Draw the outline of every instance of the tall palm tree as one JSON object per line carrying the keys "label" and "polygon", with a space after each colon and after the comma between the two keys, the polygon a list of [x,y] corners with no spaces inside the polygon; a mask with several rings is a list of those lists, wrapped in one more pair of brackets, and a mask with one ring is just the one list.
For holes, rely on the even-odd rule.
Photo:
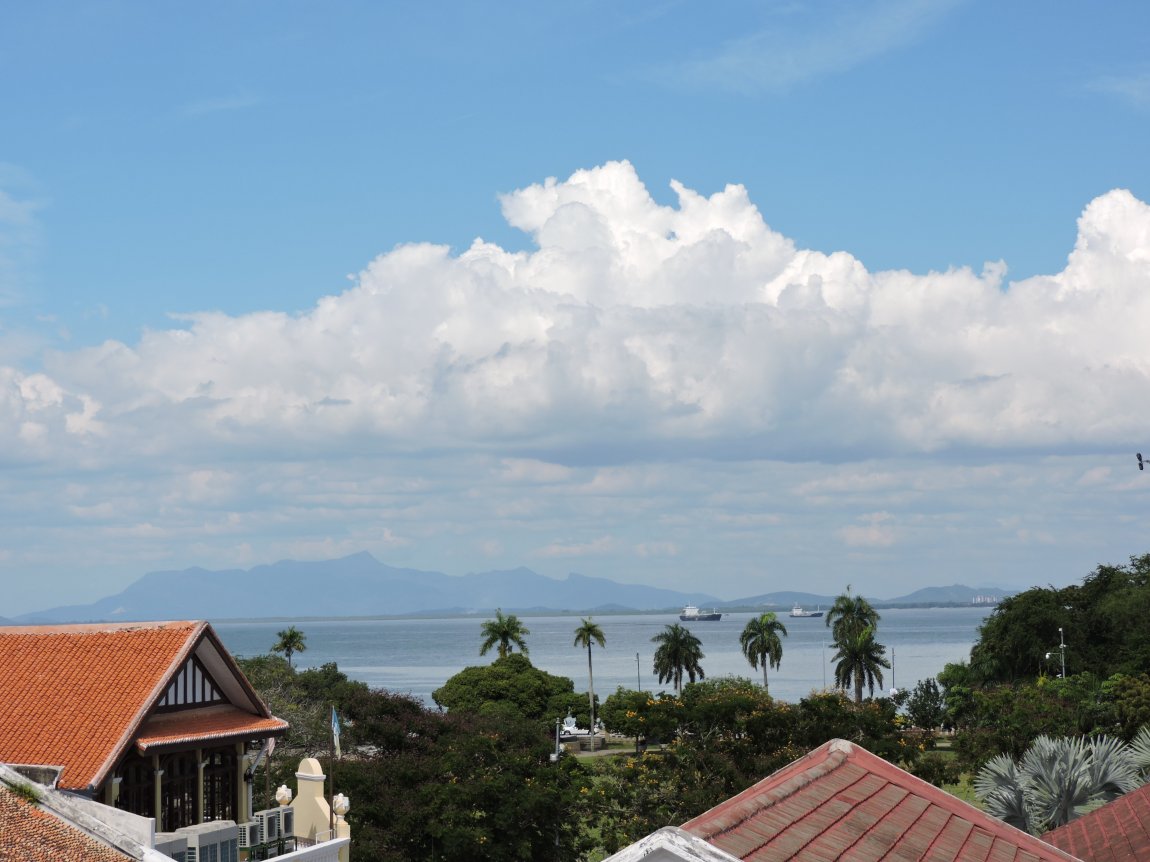
{"label": "tall palm tree", "polygon": [[990,759],[974,778],[975,792],[988,812],[1014,826],[1037,835],[1063,825],[1106,802],[1140,786],[1136,756],[1129,746],[1116,739],[1104,736],[1095,738],[1040,736],[1034,740],[1017,763],[1006,754]]}
{"label": "tall palm tree", "polygon": [[767,668],[769,664],[777,670],[780,664],[783,650],[780,635],[787,636],[787,631],[784,625],[778,621],[775,613],[767,612],[748,621],[740,636],[740,644],[743,653],[753,669],[762,666],[764,686],[764,691],[768,690]]}
{"label": "tall palm tree", "polygon": [[580,626],[575,629],[574,647],[586,647],[588,656],[590,719],[590,729],[594,733],[595,725],[595,703],[593,685],[592,656],[592,644],[597,643],[601,648],[605,648],[605,637],[601,628],[589,617],[582,619]]}
{"label": "tall palm tree", "polygon": [[832,629],[832,636],[836,643],[856,638],[866,628],[876,629],[881,616],[862,595],[853,595],[849,584],[845,592],[837,597],[830,610],[826,613],[825,624]]}
{"label": "tall palm tree", "polygon": [[283,654],[289,662],[289,668],[292,664],[292,654],[306,652],[306,638],[305,634],[292,625],[288,628],[277,632],[278,639],[271,649],[275,653]]}
{"label": "tall palm tree", "polygon": [[835,685],[844,690],[853,683],[855,702],[861,704],[863,684],[866,684],[872,697],[876,685],[881,687],[883,683],[882,668],[890,669],[891,665],[884,657],[886,648],[874,639],[874,628],[868,627],[852,637],[844,631],[842,639],[836,638],[835,644],[838,650],[831,660],[839,662],[835,667]]}
{"label": "tall palm tree", "polygon": [[664,631],[651,638],[651,642],[659,644],[654,654],[653,670],[657,674],[659,683],[674,681],[676,693],[681,693],[683,674],[687,675],[690,682],[706,678],[700,663],[705,656],[701,649],[701,641],[686,628],[678,624],[666,625]]}
{"label": "tall palm tree", "polygon": [[485,655],[493,645],[498,644],[498,652],[499,658],[505,658],[516,646],[524,655],[528,655],[528,649],[524,639],[530,632],[515,614],[504,615],[501,609],[497,609],[496,619],[485,621],[482,625],[482,632],[484,639],[480,648],[480,655]]}

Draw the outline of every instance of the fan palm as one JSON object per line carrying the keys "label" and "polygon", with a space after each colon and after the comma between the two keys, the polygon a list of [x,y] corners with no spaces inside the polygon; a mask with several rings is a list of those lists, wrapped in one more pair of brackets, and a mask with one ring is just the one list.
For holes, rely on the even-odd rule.
{"label": "fan palm", "polygon": [[651,642],[659,644],[654,654],[653,669],[660,683],[673,682],[677,693],[681,693],[682,679],[685,673],[690,682],[706,678],[700,663],[705,656],[701,648],[701,641],[686,628],[678,624],[666,625],[664,631],[652,637]]}
{"label": "fan palm", "polygon": [[768,691],[768,680],[767,676],[768,662],[775,670],[780,666],[783,649],[780,635],[787,636],[787,631],[784,625],[778,621],[775,613],[768,612],[748,621],[740,636],[740,644],[743,653],[754,670],[761,665],[763,673],[764,690]]}
{"label": "fan palm", "polygon": [[478,654],[485,655],[494,646],[498,643],[498,652],[499,658],[505,658],[516,646],[525,656],[529,652],[524,638],[531,633],[515,614],[504,615],[501,609],[497,609],[496,619],[483,622],[481,630],[484,637]]}
{"label": "fan palm", "polygon": [[884,657],[886,648],[875,640],[873,628],[867,627],[853,637],[844,632],[842,641],[837,637],[835,643],[838,650],[832,660],[839,662],[835,667],[835,685],[844,690],[853,683],[855,703],[861,703],[864,683],[872,697],[876,686],[882,687],[883,681],[882,668],[890,669],[891,665]]}
{"label": "fan palm", "polygon": [[593,685],[592,654],[592,644],[597,643],[601,648],[605,648],[605,637],[601,628],[589,618],[582,619],[580,626],[575,629],[574,647],[586,647],[588,656],[590,719],[590,727],[593,733],[595,726],[595,703]]}
{"label": "fan palm", "polygon": [[283,654],[289,663],[289,668],[292,664],[292,655],[306,651],[306,635],[295,627],[292,626],[284,630],[277,632],[277,642],[271,647],[272,652]]}
{"label": "fan palm", "polygon": [[1016,827],[1037,835],[1066,824],[1077,817],[1139,786],[1140,782],[1133,748],[1112,737],[1103,736],[1093,739],[1040,736],[1033,741],[1017,764],[1007,755],[1000,755],[988,761],[974,779],[975,792],[989,813]]}

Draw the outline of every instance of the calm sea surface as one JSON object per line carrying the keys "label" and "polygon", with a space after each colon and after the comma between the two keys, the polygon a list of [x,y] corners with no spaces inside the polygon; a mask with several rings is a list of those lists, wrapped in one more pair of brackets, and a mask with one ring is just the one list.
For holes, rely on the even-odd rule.
{"label": "calm sea surface", "polygon": [[[350,677],[374,687],[412,694],[432,706],[431,693],[464,666],[486,664],[495,656],[479,657],[480,626],[487,616],[433,619],[329,620],[294,623],[306,635],[307,651],[293,658],[298,669],[334,662]],[[980,625],[991,609],[983,607],[882,610],[877,639],[894,653],[893,673],[884,673],[884,687],[912,687],[917,680],[933,677],[949,662],[967,659]],[[677,614],[595,616],[606,637],[606,648],[593,647],[595,688],[601,699],[620,686],[650,690],[671,689],[658,684],[652,670],[653,636],[678,619]],[[772,696],[793,702],[834,681],[829,631],[822,618],[791,619],[784,614],[779,616],[788,629],[781,666],[768,674]],[[543,670],[574,679],[576,691],[587,691],[587,650],[573,647],[574,631],[581,621],[575,616],[522,616],[531,633],[526,639],[532,663]],[[721,621],[685,624],[701,639],[705,656],[702,665],[708,678],[735,674],[761,680],[761,671],[753,671],[739,650],[739,636],[752,612],[725,615]],[[232,653],[247,657],[269,652],[278,631],[290,624],[280,621],[212,623]]]}

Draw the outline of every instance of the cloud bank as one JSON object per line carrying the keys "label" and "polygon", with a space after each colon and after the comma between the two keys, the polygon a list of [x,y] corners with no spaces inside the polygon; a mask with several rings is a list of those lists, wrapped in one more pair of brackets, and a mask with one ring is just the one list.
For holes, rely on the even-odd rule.
{"label": "cloud bank", "polygon": [[630,164],[621,161],[515,191],[501,198],[506,221],[532,236],[535,250],[514,253],[478,239],[462,254],[432,243],[403,245],[371,261],[352,288],[296,316],[274,311],[236,316],[206,311],[183,315],[181,327],[145,333],[134,346],[117,342],[48,356],[40,372],[0,366],[0,443],[9,462],[102,465],[164,459],[199,451],[291,458],[320,444],[358,453],[435,451],[501,453],[557,463],[612,463],[655,458],[830,460],[976,449],[1068,450],[1122,445],[1144,433],[1150,357],[1144,330],[1150,317],[1150,207],[1119,189],[1091,201],[1079,220],[1077,241],[1063,272],[1008,284],[1002,263],[937,273],[870,272],[849,253],[805,250],[771,229],[740,185],[706,197],[673,182],[677,206],[656,204]]}

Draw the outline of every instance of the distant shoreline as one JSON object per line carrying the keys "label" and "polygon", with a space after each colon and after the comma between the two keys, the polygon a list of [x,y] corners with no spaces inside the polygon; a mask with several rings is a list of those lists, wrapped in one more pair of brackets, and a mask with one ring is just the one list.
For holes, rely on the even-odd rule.
{"label": "distant shoreline", "polygon": [[[348,621],[444,619],[485,619],[494,613],[494,608],[470,612],[452,611],[432,611],[385,615],[293,616],[247,617],[211,617],[211,621],[223,623],[246,623],[269,622],[274,623]],[[535,609],[521,609],[507,608],[507,612],[525,618],[539,617],[632,616],[645,616],[678,615],[682,609],[678,607],[642,610],[622,608],[579,610]],[[944,608],[948,609],[961,608],[983,609],[989,611],[997,607],[996,603],[943,602],[899,603],[872,602],[872,606],[877,610]],[[715,609],[725,614],[764,612],[773,611],[789,618],[791,608],[778,605],[751,605],[729,606],[716,605]],[[100,622],[93,620],[85,622]]]}

